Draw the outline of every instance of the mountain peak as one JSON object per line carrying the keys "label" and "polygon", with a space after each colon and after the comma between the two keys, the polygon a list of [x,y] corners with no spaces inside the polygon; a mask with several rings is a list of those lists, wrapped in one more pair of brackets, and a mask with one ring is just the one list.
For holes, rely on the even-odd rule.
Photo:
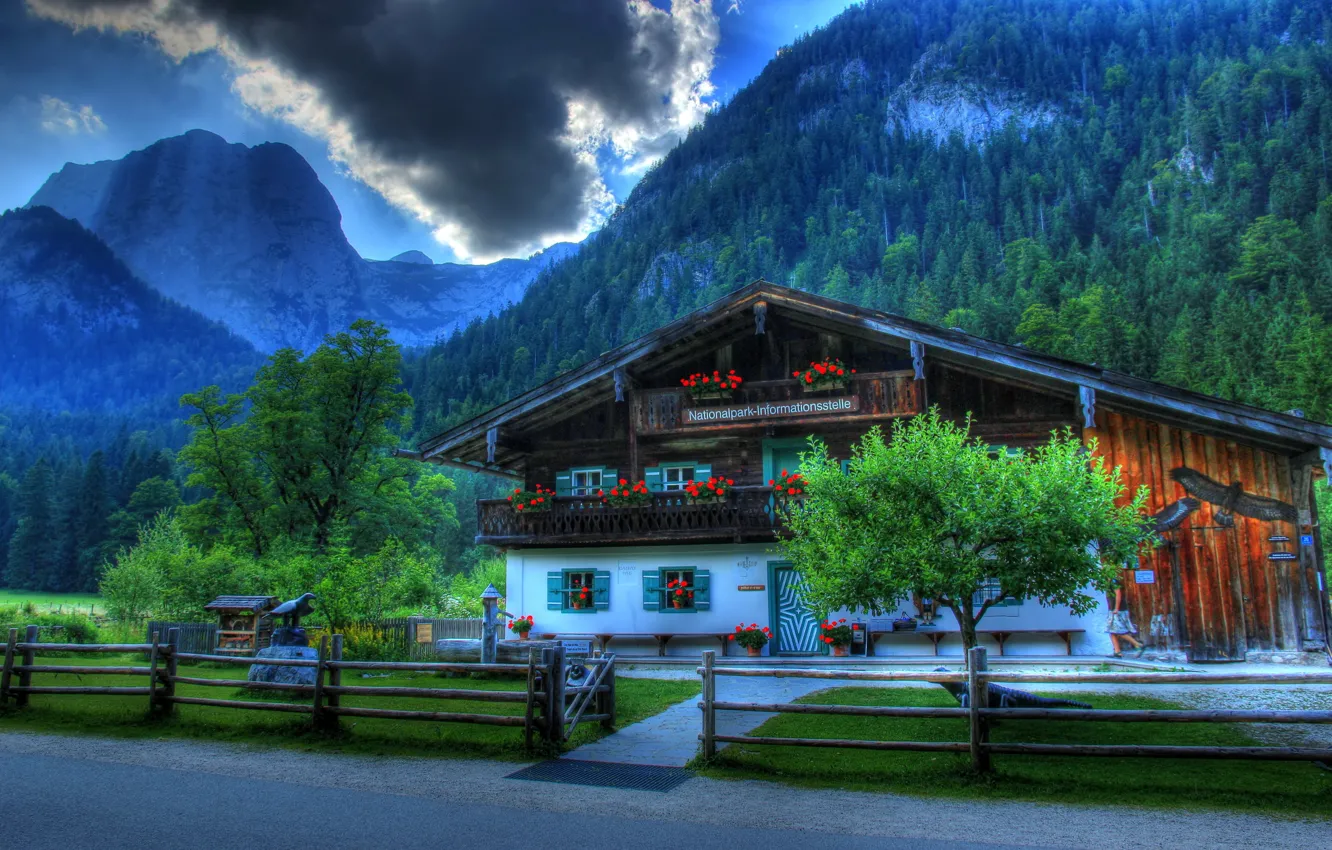
{"label": "mountain peak", "polygon": [[394,262],[409,263],[427,265],[434,265],[434,261],[428,256],[422,252],[417,250],[408,250],[390,258],[389,262]]}

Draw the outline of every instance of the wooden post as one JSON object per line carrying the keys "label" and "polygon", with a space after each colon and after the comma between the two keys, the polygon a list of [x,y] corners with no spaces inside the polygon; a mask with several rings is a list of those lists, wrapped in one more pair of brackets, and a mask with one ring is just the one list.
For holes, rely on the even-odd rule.
{"label": "wooden post", "polygon": [[533,649],[529,652],[526,691],[526,700],[524,721],[524,746],[526,751],[530,752],[532,748],[535,707],[535,694],[538,651]]}
{"label": "wooden post", "polygon": [[[28,625],[25,630],[24,643],[31,644],[38,642],[38,627],[34,625]],[[35,662],[35,651],[31,649],[25,649],[22,653],[22,664],[26,667],[32,666]],[[31,672],[22,671],[19,676],[19,686],[24,688],[31,687]],[[29,694],[25,691],[16,694],[16,705],[20,707],[28,706],[29,700]]]}
{"label": "wooden post", "polygon": [[703,652],[702,697],[702,738],[703,758],[709,760],[715,757],[716,753],[715,730],[715,676],[714,671],[715,651],[708,650]]}
{"label": "wooden post", "polygon": [[163,716],[169,716],[175,713],[175,704],[173,700],[175,693],[180,635],[180,629],[172,627],[167,630],[166,659],[166,680],[161,694],[159,698],[163,705]]}
{"label": "wooden post", "polygon": [[607,693],[597,695],[603,699],[598,712],[607,716],[601,722],[604,729],[614,729],[616,721],[616,688],[615,679],[616,673],[614,656],[610,656],[607,662],[609,666],[606,674],[605,683],[608,688]]}
{"label": "wooden post", "polygon": [[324,634],[321,638],[318,652],[318,656],[315,673],[312,708],[312,725],[317,731],[325,728],[325,717],[322,708],[323,689],[329,642],[328,634]]}
{"label": "wooden post", "polygon": [[152,646],[149,655],[149,714],[154,715],[160,707],[157,689],[157,673],[159,650],[159,630],[154,630],[151,634],[150,642]]}
{"label": "wooden post", "polygon": [[546,686],[548,710],[547,723],[547,733],[549,742],[557,746],[564,742],[565,713],[565,651],[561,645],[550,650],[550,664],[546,672],[547,682]]}
{"label": "wooden post", "polygon": [[15,651],[15,646],[17,642],[17,628],[9,628],[8,635],[2,671],[0,669],[0,708],[4,708],[7,704]]}
{"label": "wooden post", "polygon": [[[344,635],[335,633],[332,637],[331,648],[331,660],[337,662],[343,661],[343,647]],[[340,716],[335,713],[329,712],[324,720],[329,732],[336,732],[340,730]],[[334,667],[329,669],[328,677],[330,686],[336,688],[341,686],[341,668]],[[326,695],[326,703],[329,708],[340,708],[340,694],[333,692]]]}
{"label": "wooden post", "polygon": [[969,742],[973,770],[980,772],[988,772],[990,768],[989,754],[982,746],[988,742],[988,730],[986,722],[980,713],[981,709],[988,707],[988,682],[979,676],[987,670],[987,652],[985,647],[972,647],[968,654],[968,698],[969,720]]}

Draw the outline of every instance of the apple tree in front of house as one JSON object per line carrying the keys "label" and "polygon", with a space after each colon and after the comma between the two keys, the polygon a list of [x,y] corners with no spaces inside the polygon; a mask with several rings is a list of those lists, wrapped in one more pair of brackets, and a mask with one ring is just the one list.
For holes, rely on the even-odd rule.
{"label": "apple tree in front of house", "polygon": [[[891,609],[916,590],[954,612],[967,650],[976,644],[976,626],[993,604],[1007,597],[1032,599],[1086,613],[1098,604],[1091,590],[1110,586],[1121,564],[1134,557],[1148,535],[1140,516],[1148,495],[1145,487],[1128,500],[1119,472],[1083,447],[1070,431],[1052,433],[1050,442],[1021,454],[998,451],[969,436],[970,420],[959,426],[932,411],[894,425],[889,439],[876,425],[854,448],[846,471],[817,439],[801,457],[807,498],[787,519],[794,536],[782,546],[807,583],[808,600],[817,609],[864,608],[876,613]],[[985,589],[984,600],[974,605],[972,597]]]}

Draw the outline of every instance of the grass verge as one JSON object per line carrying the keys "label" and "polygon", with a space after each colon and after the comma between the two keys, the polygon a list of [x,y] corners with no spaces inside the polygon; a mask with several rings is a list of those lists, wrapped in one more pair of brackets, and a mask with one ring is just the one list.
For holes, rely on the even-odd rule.
{"label": "grass verge", "polygon": [[96,594],[74,593],[48,593],[0,588],[0,607],[30,603],[41,613],[74,613],[89,615],[94,608],[96,613],[105,613],[105,606],[103,598]]}
{"label": "grass verge", "polygon": [[[900,793],[937,797],[1143,806],[1153,808],[1218,809],[1332,818],[1332,774],[1305,763],[1222,760],[1031,756],[995,756],[992,775],[972,774],[967,755],[731,744],[711,764],[699,766],[704,774],[718,778],[756,778],[774,780],[797,786]],[[994,742],[1239,746],[1261,744],[1232,724],[1212,724],[1003,721],[991,731]],[[749,734],[759,736],[916,741],[966,741],[967,731],[964,719],[894,718],[787,714],[774,717]],[[882,688],[846,687],[811,694],[797,701],[817,704],[957,707],[955,701],[940,688]],[[1147,697],[1082,694],[1071,696],[1105,709],[1176,709],[1182,706]]]}
{"label": "grass verge", "polygon": [[[174,718],[148,719],[146,697],[79,695],[32,695],[28,708],[0,710],[0,732],[11,730],[138,739],[187,738],[354,754],[525,759],[522,729],[458,723],[342,717],[342,734],[334,736],[310,732],[308,716],[192,705],[177,705]],[[617,723],[622,727],[652,715],[699,692],[698,682],[618,677],[616,684]],[[364,678],[356,671],[346,671],[342,682],[350,686],[461,688],[472,690],[524,690],[522,680],[500,679],[446,678],[430,673],[395,673]],[[374,698],[343,696],[343,705],[396,709],[522,715],[524,704],[403,697]],[[34,674],[33,685],[146,686],[146,676],[50,674]],[[298,703],[302,699],[230,688],[179,684],[176,695]],[[233,679],[245,677],[245,666],[180,665],[180,675],[201,678]],[[92,666],[145,666],[141,658],[84,658],[41,658],[40,664]],[[595,722],[578,726],[570,747],[588,743],[610,733]]]}

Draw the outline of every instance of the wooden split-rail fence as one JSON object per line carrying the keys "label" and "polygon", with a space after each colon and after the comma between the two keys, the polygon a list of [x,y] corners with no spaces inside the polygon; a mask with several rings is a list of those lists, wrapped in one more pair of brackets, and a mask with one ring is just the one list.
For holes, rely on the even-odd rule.
{"label": "wooden split-rail fence", "polygon": [[[1100,722],[1269,723],[1332,724],[1332,711],[1232,710],[1118,710],[1059,708],[988,708],[990,682],[1147,685],[1332,685],[1332,671],[1270,674],[1162,672],[1077,673],[1004,672],[988,670],[986,649],[978,646],[969,651],[967,671],[948,672],[716,667],[714,651],[705,651],[701,668],[702,751],[705,758],[715,757],[719,743],[930,752],[968,753],[974,770],[988,772],[992,755],[1015,755],[1278,760],[1332,763],[1332,748],[1253,746],[1096,745],[990,742],[989,724],[1001,720],[1036,720]],[[731,702],[716,699],[716,679],[720,676],[743,676],[907,682],[954,683],[966,686],[968,698],[966,707],[877,706]],[[733,711],[790,714],[967,719],[967,740],[958,742],[857,740],[716,734],[716,712]]]}
{"label": "wooden split-rail fence", "polygon": [[[39,643],[37,626],[28,626],[21,641],[16,628],[10,628],[0,675],[0,705],[28,706],[30,695],[95,695],[145,698],[152,716],[170,716],[180,704],[232,709],[282,712],[310,715],[312,728],[330,733],[338,730],[340,717],[355,717],[466,723],[522,728],[529,749],[537,739],[559,747],[568,740],[579,723],[597,721],[609,729],[615,724],[615,655],[602,655],[582,662],[590,673],[582,684],[568,685],[565,650],[561,647],[533,650],[526,664],[355,661],[342,658],[343,635],[322,636],[317,659],[251,658],[182,651],[180,631],[170,628],[164,643],[155,632],[147,644],[69,644]],[[395,671],[505,674],[525,677],[525,689],[512,691],[448,688],[343,685],[343,671]],[[314,684],[294,684],[182,675],[179,662],[314,668]],[[494,714],[396,709],[343,705],[343,696],[362,698],[402,697],[516,704],[524,704],[523,714]],[[177,684],[310,695],[311,703],[226,699],[177,695]],[[142,654],[147,656],[147,666],[90,666],[38,664],[38,655],[49,653]],[[33,684],[33,676],[43,674],[146,676],[146,686],[53,686]]]}

